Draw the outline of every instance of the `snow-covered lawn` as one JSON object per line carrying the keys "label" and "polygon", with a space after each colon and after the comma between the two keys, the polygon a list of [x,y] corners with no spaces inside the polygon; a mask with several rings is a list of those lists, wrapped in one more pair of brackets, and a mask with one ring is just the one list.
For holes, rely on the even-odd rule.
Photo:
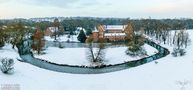
{"label": "snow-covered lawn", "polygon": [[[38,58],[46,60],[52,62],[60,64],[77,65],[87,65],[87,66],[91,65],[91,64],[88,59],[88,52],[90,52],[88,48],[66,48],[62,49],[55,47],[49,47],[45,52],[47,53],[43,55],[39,55],[35,54],[35,57]],[[125,52],[127,49],[127,47],[112,47],[110,48],[104,49],[105,55],[104,60],[104,64],[108,65],[109,64],[117,64],[122,63],[126,61],[131,61],[139,59],[144,57],[146,56],[140,57],[132,57],[128,55],[127,56]],[[159,51],[156,50],[156,49],[146,44],[145,43],[144,47],[147,51],[147,55],[149,55],[149,56],[154,54]],[[94,51],[97,51],[97,48],[94,48]]]}
{"label": "snow-covered lawn", "polygon": [[[66,41],[73,42],[79,42],[77,38],[79,36],[75,35],[70,35],[70,37],[67,36],[69,35],[62,35],[64,36],[57,37],[57,40],[61,42],[68,42]],[[46,36],[45,37],[44,36],[45,40],[50,41],[54,41],[54,37]]]}
{"label": "snow-covered lawn", "polygon": [[[102,74],[87,75],[75,74],[60,73],[42,69],[26,63],[18,62],[20,61],[15,61],[15,74],[11,75],[6,75],[0,72],[0,83],[2,87],[5,84],[19,84],[21,89],[22,90],[193,90],[193,54],[192,56],[193,50],[193,44],[190,45],[187,50],[187,55],[180,57],[175,58],[170,55],[167,56],[156,61],[159,63],[152,62],[133,68],[115,72]],[[9,57],[14,58],[19,57],[15,50],[8,49],[4,48],[3,50],[0,50],[0,57]],[[189,31],[190,33],[191,38],[193,41],[193,31]],[[172,47],[165,45],[164,44],[165,47],[170,48]]]}

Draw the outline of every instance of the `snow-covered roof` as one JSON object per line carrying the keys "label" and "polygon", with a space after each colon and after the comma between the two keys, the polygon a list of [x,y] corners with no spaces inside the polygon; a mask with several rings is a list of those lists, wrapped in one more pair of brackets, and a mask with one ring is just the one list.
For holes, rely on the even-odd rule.
{"label": "snow-covered roof", "polygon": [[125,36],[127,34],[123,33],[105,33],[104,36]]}
{"label": "snow-covered roof", "polygon": [[127,25],[104,25],[106,31],[107,30],[124,30],[126,26]]}
{"label": "snow-covered roof", "polygon": [[50,32],[55,32],[55,28],[57,32],[59,30],[58,27],[48,27],[48,30],[52,31]]}

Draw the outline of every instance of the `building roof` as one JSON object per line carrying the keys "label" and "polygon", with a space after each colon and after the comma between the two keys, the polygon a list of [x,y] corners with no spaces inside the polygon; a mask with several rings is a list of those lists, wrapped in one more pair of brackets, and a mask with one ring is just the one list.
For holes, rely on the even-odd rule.
{"label": "building roof", "polygon": [[59,31],[58,27],[49,27],[46,29],[52,31],[50,32],[55,32],[55,28],[57,33],[58,29]]}
{"label": "building roof", "polygon": [[126,36],[126,34],[124,33],[105,33],[104,36]]}
{"label": "building roof", "polygon": [[126,25],[104,25],[106,31],[107,30],[122,30],[123,31],[126,27]]}

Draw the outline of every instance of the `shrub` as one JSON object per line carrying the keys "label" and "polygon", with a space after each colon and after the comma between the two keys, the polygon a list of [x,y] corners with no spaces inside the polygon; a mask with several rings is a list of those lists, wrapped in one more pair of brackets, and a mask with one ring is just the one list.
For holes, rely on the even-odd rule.
{"label": "shrub", "polygon": [[141,47],[137,47],[139,48],[129,48],[126,50],[126,54],[133,57],[140,56],[142,56],[147,55],[147,51],[143,48]]}
{"label": "shrub", "polygon": [[8,74],[12,73],[14,68],[13,66],[14,64],[14,60],[12,59],[6,58],[4,58],[0,60],[0,68],[3,73]]}
{"label": "shrub", "polygon": [[83,30],[81,30],[77,38],[81,43],[85,43],[86,39],[87,39],[86,35]]}
{"label": "shrub", "polygon": [[173,52],[171,53],[174,57],[183,56],[187,53],[186,52],[185,49],[178,49],[174,48]]}

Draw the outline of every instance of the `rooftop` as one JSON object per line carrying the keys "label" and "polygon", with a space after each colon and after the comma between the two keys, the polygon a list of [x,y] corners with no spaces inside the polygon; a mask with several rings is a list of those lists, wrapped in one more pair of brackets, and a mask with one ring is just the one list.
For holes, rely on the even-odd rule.
{"label": "rooftop", "polygon": [[127,25],[104,25],[106,31],[107,30],[124,30],[126,26]]}
{"label": "rooftop", "polygon": [[126,34],[124,33],[105,33],[104,36],[126,36]]}

